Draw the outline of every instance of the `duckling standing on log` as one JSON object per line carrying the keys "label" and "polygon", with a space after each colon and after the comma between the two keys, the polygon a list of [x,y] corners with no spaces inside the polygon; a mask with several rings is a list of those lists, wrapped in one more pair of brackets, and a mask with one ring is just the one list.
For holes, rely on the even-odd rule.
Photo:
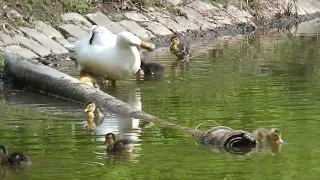
{"label": "duckling standing on log", "polygon": [[185,44],[180,42],[179,38],[177,36],[173,36],[171,39],[170,49],[171,53],[172,53],[179,59],[177,60],[182,60],[186,58],[191,56],[191,53],[188,45]]}
{"label": "duckling standing on log", "polygon": [[113,153],[119,152],[117,153],[124,152],[132,152],[132,151],[134,147],[134,142],[130,140],[126,139],[122,139],[117,141],[116,138],[115,134],[111,133],[109,133],[105,135],[105,144],[107,144],[108,145],[107,150],[109,152],[115,152]]}
{"label": "duckling standing on log", "polygon": [[101,111],[103,109],[99,108],[96,108],[96,107],[95,103],[94,103],[90,101],[85,104],[85,108],[84,112],[85,112],[87,116],[88,128],[88,129],[92,130],[96,129],[96,124],[95,119],[99,121],[103,119],[104,115]]}
{"label": "duckling standing on log", "polygon": [[[86,37],[74,46],[77,61],[81,68],[81,72],[85,72],[95,76],[105,77],[107,80],[111,80],[112,86],[116,86],[116,81],[125,79],[137,73],[140,68],[141,63],[140,56],[137,46],[151,51],[155,48],[154,44],[143,41],[138,37],[131,33],[127,31],[120,32],[116,35],[111,33],[104,27],[97,26],[92,29],[90,40]],[[86,41],[88,43],[82,43],[82,41]],[[80,76],[84,73],[80,73]]]}
{"label": "duckling standing on log", "polygon": [[252,134],[257,140],[260,143],[266,143],[264,142],[273,143],[282,144],[283,142],[282,137],[281,139],[281,134],[279,129],[275,128],[269,129],[262,128],[255,130]]}
{"label": "duckling standing on log", "polygon": [[4,165],[26,165],[31,164],[30,158],[26,155],[25,154],[20,152],[16,152],[8,153],[7,149],[4,145],[0,145],[0,154],[1,164]]}

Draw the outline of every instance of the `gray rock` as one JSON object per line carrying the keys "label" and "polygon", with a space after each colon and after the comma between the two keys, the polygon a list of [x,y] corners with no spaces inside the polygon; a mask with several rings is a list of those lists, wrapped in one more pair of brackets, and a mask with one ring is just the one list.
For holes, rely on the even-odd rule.
{"label": "gray rock", "polygon": [[182,32],[187,30],[187,28],[180,24],[179,24],[175,21],[170,18],[158,18],[158,22],[165,26],[169,29],[174,32]]}
{"label": "gray rock", "polygon": [[31,39],[27,38],[23,36],[17,35],[15,35],[14,39],[19,42],[20,45],[36,53],[37,55],[42,56],[46,56],[50,54],[51,54],[50,49],[47,48],[43,46],[37,42]]}
{"label": "gray rock", "polygon": [[63,21],[73,21],[78,22],[88,27],[91,27],[92,25],[87,19],[78,13],[70,12],[72,13],[66,13],[61,15]]}
{"label": "gray rock", "polygon": [[74,43],[78,41],[79,40],[73,37],[68,37],[67,40],[72,43]]}
{"label": "gray rock", "polygon": [[121,25],[127,29],[132,33],[141,38],[141,39],[148,40],[155,37],[151,32],[140,26],[134,21],[126,20],[124,20],[120,22]]}
{"label": "gray rock", "polygon": [[88,33],[80,27],[73,24],[64,24],[66,25],[59,26],[59,29],[65,37],[66,38],[70,37],[70,36],[75,38],[78,39],[79,39],[87,35]]}
{"label": "gray rock", "polygon": [[188,18],[187,21],[191,21],[190,22],[195,24],[199,27],[198,28],[202,27],[202,29],[214,29],[218,26],[217,25],[213,23],[212,24],[213,20],[207,17],[205,17],[195,10],[189,7],[181,7],[179,8],[182,13],[186,14]]}
{"label": "gray rock", "polygon": [[157,20],[159,18],[169,18],[171,17],[171,13],[165,10],[161,10],[161,12],[156,11],[152,12],[149,12],[145,15],[151,20]]}
{"label": "gray rock", "polygon": [[198,30],[199,28],[199,26],[191,21],[187,20],[185,17],[181,16],[177,16],[176,18],[175,16],[175,20],[181,25],[185,27],[190,30]]}
{"label": "gray rock", "polygon": [[134,12],[127,12],[123,14],[125,15],[124,16],[128,19],[134,21],[142,22],[145,21],[150,21],[147,17],[140,13]]}
{"label": "gray rock", "polygon": [[38,42],[49,49],[55,54],[60,54],[69,52],[69,51],[57,42],[50,38],[46,36],[37,30],[29,28],[23,27],[19,29],[24,32],[28,37],[30,37]]}
{"label": "gray rock", "polygon": [[126,31],[127,30],[118,23],[119,22],[114,22],[110,20],[107,16],[100,12],[96,12],[98,13],[87,14],[86,16],[90,22],[91,21],[94,24],[105,27],[110,30],[110,31],[114,33],[118,33],[124,31]]}
{"label": "gray rock", "polygon": [[197,0],[195,1],[194,1],[188,4],[187,6],[199,11],[200,13],[213,10],[218,10],[218,8],[214,6],[210,3],[208,3],[201,1]]}
{"label": "gray rock", "polygon": [[224,10],[235,19],[239,22],[251,22],[251,20],[253,17],[248,12],[244,11],[241,10],[232,5],[227,5],[225,6],[224,6],[223,10]]}
{"label": "gray rock", "polygon": [[48,25],[42,21],[36,21],[35,24],[35,29],[36,29],[41,32],[45,35],[50,38],[56,37],[57,39],[64,38],[62,34],[58,31],[52,27]]}
{"label": "gray rock", "polygon": [[55,41],[56,41],[60,44],[67,49],[66,46],[71,44],[67,39],[63,38],[64,39],[55,39]]}
{"label": "gray rock", "polygon": [[7,46],[3,48],[3,51],[9,53],[16,54],[25,58],[29,59],[38,57],[38,55],[37,55],[31,51],[27,49],[17,45],[9,45],[11,46]]}
{"label": "gray rock", "polygon": [[110,24],[107,28],[108,29],[112,31],[112,32],[116,34],[123,31],[128,31],[122,26],[121,26],[119,22],[114,22]]}
{"label": "gray rock", "polygon": [[157,22],[153,21],[148,21],[150,22],[141,22],[144,27],[145,25],[145,28],[149,30],[154,34],[158,36],[165,36],[174,34],[168,29],[168,28]]}
{"label": "gray rock", "polygon": [[177,5],[182,2],[179,0],[166,0],[167,2],[176,6]]}
{"label": "gray rock", "polygon": [[0,32],[0,46],[9,46],[7,45],[17,44],[17,41],[16,41],[10,36],[1,31]]}
{"label": "gray rock", "polygon": [[22,15],[17,11],[13,9],[8,12],[8,17],[14,19],[21,19],[22,17]]}

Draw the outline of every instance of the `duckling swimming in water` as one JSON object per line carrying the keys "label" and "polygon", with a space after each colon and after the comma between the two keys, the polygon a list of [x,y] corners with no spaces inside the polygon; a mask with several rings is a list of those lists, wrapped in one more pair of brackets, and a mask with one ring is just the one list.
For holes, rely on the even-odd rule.
{"label": "duckling swimming in water", "polygon": [[260,143],[266,143],[264,142],[272,143],[281,144],[283,143],[283,139],[282,141],[280,130],[276,128],[268,129],[263,128],[255,130],[252,134],[257,140]]}
{"label": "duckling swimming in water", "polygon": [[90,130],[92,130],[96,129],[97,122],[99,125],[102,122],[104,115],[101,111],[103,109],[99,108],[96,108],[96,107],[95,103],[88,101],[85,105],[85,110],[84,110],[87,116],[87,120],[88,126],[86,127]]}
{"label": "duckling swimming in water", "polygon": [[182,60],[186,58],[191,56],[191,52],[190,51],[189,46],[185,45],[185,44],[180,42],[179,38],[177,36],[173,36],[171,39],[170,49],[171,53],[172,53],[177,56],[178,60]]}
{"label": "duckling swimming in water", "polygon": [[23,153],[19,152],[16,152],[8,153],[7,149],[4,145],[0,145],[0,152],[1,164],[4,165],[15,165],[30,164],[31,162],[29,157]]}
{"label": "duckling swimming in water", "polygon": [[145,75],[163,75],[163,70],[164,72],[165,67],[158,63],[154,62],[149,62],[141,61],[141,65],[140,68],[139,73]]}
{"label": "duckling swimming in water", "polygon": [[126,139],[123,139],[116,141],[116,137],[115,134],[111,133],[109,133],[105,135],[105,144],[107,144],[108,145],[107,150],[109,152],[132,152],[132,151],[134,147],[134,142],[130,140]]}
{"label": "duckling swimming in water", "polygon": [[94,102],[88,101],[87,103],[86,101],[85,108],[84,112],[86,113],[86,114],[88,118],[100,117],[104,117],[104,113],[100,111],[104,111],[103,110],[102,108],[97,108],[95,103]]}

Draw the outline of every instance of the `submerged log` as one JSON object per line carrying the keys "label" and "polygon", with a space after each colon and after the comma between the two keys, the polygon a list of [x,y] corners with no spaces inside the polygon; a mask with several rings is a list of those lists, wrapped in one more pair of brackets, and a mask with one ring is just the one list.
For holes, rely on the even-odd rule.
{"label": "submerged log", "polygon": [[213,129],[202,131],[181,126],[158,118],[142,111],[136,109],[132,106],[117,99],[98,89],[92,88],[82,83],[77,79],[70,76],[57,70],[39,63],[31,59],[30,60],[13,54],[6,54],[5,59],[5,71],[8,76],[14,78],[14,81],[17,81],[33,87],[38,90],[51,94],[82,103],[89,101],[95,102],[98,107],[105,108],[106,111],[134,118],[143,120],[168,127],[177,130],[182,131],[188,134],[199,138],[204,145],[211,146],[234,147],[242,146],[254,148],[256,143],[255,139],[248,132],[242,131],[234,131],[230,128],[226,131],[225,136],[221,137],[216,136],[222,133],[212,133],[214,132],[218,132]]}

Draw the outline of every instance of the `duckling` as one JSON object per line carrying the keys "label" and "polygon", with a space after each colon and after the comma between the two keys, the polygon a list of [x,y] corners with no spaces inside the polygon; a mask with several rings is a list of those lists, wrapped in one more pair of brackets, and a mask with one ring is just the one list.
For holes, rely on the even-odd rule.
{"label": "duckling", "polygon": [[173,36],[171,39],[170,50],[173,54],[177,56],[178,60],[182,60],[186,58],[191,56],[191,52],[190,51],[189,46],[186,45],[180,42],[179,38],[177,36]]}
{"label": "duckling", "polygon": [[[91,87],[98,89],[100,89],[99,84],[98,86],[98,81],[90,76],[88,75],[81,75],[80,77],[80,81],[85,84]],[[84,74],[83,72],[80,73]]]}
{"label": "duckling", "polygon": [[144,71],[143,72],[143,74],[148,75],[162,75],[165,68],[165,67],[158,63],[152,62],[146,63],[148,62],[142,61],[141,62],[140,70]]}
{"label": "duckling", "polygon": [[104,111],[103,110],[102,108],[96,108],[96,104],[93,102],[89,101],[85,103],[85,108],[84,112],[85,112],[88,118],[100,117],[104,117],[104,113],[100,111]]}
{"label": "duckling", "polygon": [[116,141],[116,137],[113,133],[109,133],[105,135],[105,144],[107,144],[108,145],[107,150],[109,152],[132,152],[132,151],[134,147],[134,142],[130,140],[126,139],[123,139]]}
{"label": "duckling", "polygon": [[269,129],[261,128],[256,130],[251,134],[255,137],[259,143],[264,143],[266,142],[271,143],[282,144],[283,142],[282,137],[281,139],[281,134],[279,129],[275,128]]}
{"label": "duckling", "polygon": [[1,165],[15,165],[30,164],[31,162],[29,157],[23,153],[19,152],[13,152],[9,154],[6,147],[4,145],[0,145]]}

